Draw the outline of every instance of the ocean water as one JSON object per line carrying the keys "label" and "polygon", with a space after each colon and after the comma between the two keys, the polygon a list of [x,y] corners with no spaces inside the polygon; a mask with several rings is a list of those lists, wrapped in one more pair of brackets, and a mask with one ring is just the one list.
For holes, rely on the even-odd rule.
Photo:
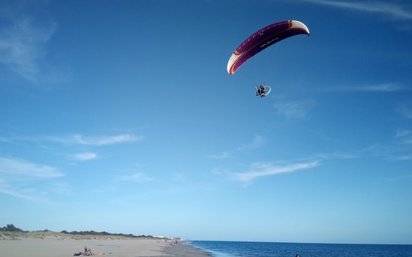
{"label": "ocean water", "polygon": [[294,257],[298,254],[302,257],[412,257],[412,245],[373,245],[351,244],[320,244],[298,243],[276,243],[254,242],[239,242],[217,241],[191,241],[187,243],[194,247],[199,248],[208,252],[213,256],[218,257]]}

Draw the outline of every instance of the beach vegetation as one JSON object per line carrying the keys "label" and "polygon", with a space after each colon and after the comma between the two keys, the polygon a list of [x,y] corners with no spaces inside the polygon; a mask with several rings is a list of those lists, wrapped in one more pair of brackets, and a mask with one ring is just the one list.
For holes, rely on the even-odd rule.
{"label": "beach vegetation", "polygon": [[11,231],[24,232],[26,232],[21,229],[16,227],[12,224],[7,224],[7,225],[1,228],[0,229],[2,231]]}
{"label": "beach vegetation", "polygon": [[51,237],[56,237],[60,239],[73,239],[77,240],[88,239],[149,239],[170,238],[168,237],[160,237],[149,235],[138,235],[118,233],[111,233],[104,231],[100,232],[92,230],[86,231],[71,231],[63,230],[59,232],[54,232],[47,229],[34,231],[25,231],[21,229],[16,227],[12,224],[9,224],[3,227],[0,227],[0,240],[18,240],[21,238],[30,238],[45,239]]}
{"label": "beach vegetation", "polygon": [[118,236],[132,238],[153,238],[153,236],[137,235],[130,234],[114,233],[110,233],[105,231],[99,232],[97,232],[92,230],[88,231],[75,231],[69,232],[66,230],[64,230],[59,233],[61,233],[71,235],[75,235],[94,236]]}

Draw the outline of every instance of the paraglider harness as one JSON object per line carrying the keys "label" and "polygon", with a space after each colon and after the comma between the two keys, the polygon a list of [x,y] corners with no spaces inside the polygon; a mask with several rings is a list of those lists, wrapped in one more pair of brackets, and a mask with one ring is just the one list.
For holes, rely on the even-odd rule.
{"label": "paraglider harness", "polygon": [[[264,84],[262,84],[258,89],[256,86],[256,96],[264,97],[266,92],[266,89]],[[263,86],[263,88],[260,87]]]}

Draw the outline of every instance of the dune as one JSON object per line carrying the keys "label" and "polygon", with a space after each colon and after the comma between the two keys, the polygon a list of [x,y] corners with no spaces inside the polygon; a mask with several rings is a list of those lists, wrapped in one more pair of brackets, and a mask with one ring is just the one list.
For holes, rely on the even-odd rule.
{"label": "dune", "polygon": [[90,248],[93,256],[122,257],[150,257],[163,256],[178,257],[182,256],[203,257],[211,256],[210,255],[196,248],[186,245],[181,242],[176,243],[170,240],[141,238],[131,239],[127,237],[117,236],[100,236],[70,235],[53,232],[4,232],[0,234],[0,256],[11,257],[65,257],[74,256],[75,253],[84,252],[85,247]]}

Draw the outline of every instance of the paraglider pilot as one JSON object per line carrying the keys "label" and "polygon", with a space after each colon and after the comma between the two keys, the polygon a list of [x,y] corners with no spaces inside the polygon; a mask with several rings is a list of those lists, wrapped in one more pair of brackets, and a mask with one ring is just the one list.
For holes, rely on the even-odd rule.
{"label": "paraglider pilot", "polygon": [[264,97],[266,92],[266,88],[263,84],[259,86],[261,87],[257,88],[255,85],[256,92],[256,96],[259,96]]}

